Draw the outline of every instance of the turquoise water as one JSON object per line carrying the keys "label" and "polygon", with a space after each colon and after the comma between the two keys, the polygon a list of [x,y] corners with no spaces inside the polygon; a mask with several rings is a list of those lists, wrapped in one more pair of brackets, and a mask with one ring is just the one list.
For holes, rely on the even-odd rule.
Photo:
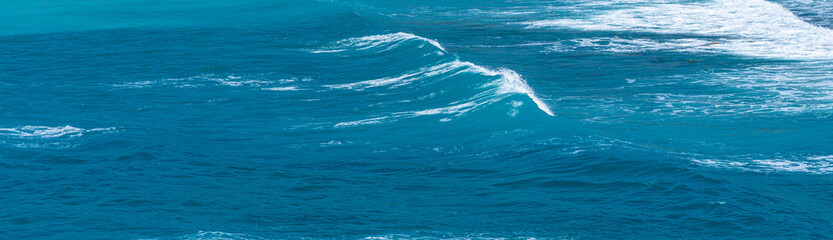
{"label": "turquoise water", "polygon": [[0,8],[0,239],[826,239],[833,234],[833,29],[833,3],[826,1],[778,0],[653,1],[649,0],[411,1],[346,0],[211,1],[4,1]]}

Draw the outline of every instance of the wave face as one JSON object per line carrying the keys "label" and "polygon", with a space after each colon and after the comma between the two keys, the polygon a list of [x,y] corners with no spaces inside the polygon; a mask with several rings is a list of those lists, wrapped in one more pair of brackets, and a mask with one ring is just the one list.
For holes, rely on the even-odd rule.
{"label": "wave face", "polygon": [[833,37],[830,4],[824,1],[765,0],[388,1],[370,0],[199,1],[189,0],[151,4],[141,1],[62,1],[7,1],[0,4],[0,97],[0,239],[392,239],[454,240],[471,239],[822,239],[833,234],[829,185],[833,184]]}

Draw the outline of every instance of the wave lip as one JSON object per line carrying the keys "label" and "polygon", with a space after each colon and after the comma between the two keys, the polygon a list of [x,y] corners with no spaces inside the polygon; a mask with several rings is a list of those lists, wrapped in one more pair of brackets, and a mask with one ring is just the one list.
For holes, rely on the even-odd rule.
{"label": "wave lip", "polygon": [[408,41],[416,40],[426,42],[432,45],[443,52],[447,51],[440,43],[435,40],[426,38],[409,33],[400,32],[391,34],[364,36],[366,37],[351,38],[338,41],[331,46],[322,49],[309,51],[313,53],[328,53],[341,52],[349,50],[366,50],[376,48],[384,47],[386,48],[380,51],[386,51],[395,47],[395,45]]}
{"label": "wave lip", "polygon": [[498,75],[502,76],[503,82],[502,88],[505,92],[509,92],[526,94],[537,106],[540,109],[550,116],[556,116],[546,103],[537,96],[534,91],[521,76],[521,75],[516,72],[509,69],[502,68],[497,71],[498,72],[490,71],[486,73],[495,73]]}
{"label": "wave lip", "polygon": [[600,15],[590,17],[586,19],[558,19],[521,22],[529,28],[544,28],[548,27],[569,28],[592,31],[622,31],[645,32],[672,35],[676,34],[695,35],[712,40],[715,44],[702,45],[701,48],[720,50],[741,55],[781,59],[797,59],[828,60],[833,59],[833,30],[813,25],[802,20],[781,5],[763,0],[717,0],[704,3],[682,4],[658,4],[604,12]]}

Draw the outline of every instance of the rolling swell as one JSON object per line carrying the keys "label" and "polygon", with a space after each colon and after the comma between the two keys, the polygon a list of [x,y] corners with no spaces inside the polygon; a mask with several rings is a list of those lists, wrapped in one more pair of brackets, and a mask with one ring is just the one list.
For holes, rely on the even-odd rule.
{"label": "rolling swell", "polygon": [[[456,56],[450,55],[439,42],[412,34],[400,33],[345,39],[324,47],[309,51],[316,54],[334,54],[341,58],[351,58],[371,55],[375,58],[382,58],[388,61],[392,59],[408,59],[408,66],[401,66],[396,62],[378,63],[394,69],[418,68],[396,75],[354,82],[342,82],[322,85],[332,91],[356,91],[368,95],[384,96],[373,104],[387,114],[364,119],[337,123],[334,127],[342,127],[394,121],[398,119],[432,115],[445,116],[439,121],[450,121],[454,118],[499,102],[513,94],[525,94],[541,111],[551,116],[555,116],[547,104],[536,95],[534,91],[519,74],[511,70],[503,68],[492,70],[472,63],[459,60]],[[419,106],[423,109],[411,110],[412,106]],[[523,103],[518,102],[512,106],[517,107]],[[396,55],[403,51],[405,56]],[[369,66],[360,69],[374,69]]]}
{"label": "rolling swell", "polygon": [[[512,70],[491,70],[459,59],[439,44],[411,34],[395,33],[334,41],[305,51],[326,63],[327,68],[343,78],[321,77],[299,83],[297,94],[327,95],[319,100],[309,102],[317,111],[310,122],[282,130],[304,140],[294,144],[287,158],[307,160],[314,163],[295,168],[309,167],[328,177],[303,176],[305,186],[289,190],[300,195],[324,192],[350,196],[345,202],[330,202],[325,198],[311,198],[339,206],[349,206],[355,212],[372,212],[347,219],[339,219],[326,212],[302,212],[318,224],[335,224],[357,227],[373,222],[383,225],[418,229],[425,224],[436,224],[449,232],[436,234],[403,230],[386,235],[357,233],[347,238],[388,239],[458,239],[527,238],[532,235],[537,239],[584,237],[616,238],[617,224],[637,224],[654,230],[636,235],[672,237],[675,225],[715,229],[713,237],[736,231],[752,231],[754,225],[768,225],[768,230],[749,233],[745,237],[769,237],[811,230],[807,228],[784,227],[807,224],[820,219],[805,219],[795,216],[766,222],[759,212],[794,211],[800,208],[787,200],[764,193],[737,191],[728,180],[718,179],[700,172],[675,151],[642,142],[628,142],[596,133],[589,126],[547,117],[545,108],[534,106],[536,95],[524,84],[513,84],[513,79],[522,79]],[[369,194],[377,201],[392,201],[393,196],[403,196],[413,200],[446,203],[425,211],[426,205],[417,204],[400,208],[368,206],[359,202],[367,197],[352,191],[360,187],[382,188],[381,192]],[[267,239],[275,233],[266,231],[242,234],[219,232],[201,232],[180,237],[184,239]],[[490,231],[492,224],[522,229],[543,227],[555,222],[562,231],[546,232]],[[324,239],[336,237],[317,229],[300,227],[306,233],[298,238],[317,235]],[[598,234],[576,233],[569,229],[572,224],[591,227]],[[358,157],[346,168],[339,160],[346,152]],[[356,180],[340,175],[345,168],[370,181]],[[476,214],[495,215],[489,221],[467,222]],[[379,208],[398,212],[394,217],[375,212]],[[461,208],[477,212],[459,215],[449,213]],[[743,208],[734,207],[748,200],[756,203]],[[326,137],[312,136],[316,131],[328,131]],[[431,219],[442,217],[442,221],[423,222],[426,216]],[[265,90],[260,86],[249,86],[250,90]],[[522,220],[509,216],[514,214],[526,216]],[[353,135],[357,131],[368,135]],[[610,219],[609,215],[624,216]],[[401,177],[418,182],[403,181]],[[408,131],[419,127],[419,132]]]}

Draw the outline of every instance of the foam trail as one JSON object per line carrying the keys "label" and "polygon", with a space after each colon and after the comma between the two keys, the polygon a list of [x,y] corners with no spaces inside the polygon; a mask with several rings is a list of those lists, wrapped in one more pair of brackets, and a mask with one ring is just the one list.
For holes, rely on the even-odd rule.
{"label": "foam trail", "polygon": [[751,157],[740,157],[740,161],[717,159],[691,159],[695,163],[710,167],[734,169],[745,171],[760,172],[788,172],[818,174],[824,174],[833,172],[833,155],[822,155],[818,156],[792,156],[758,159]]}
{"label": "foam trail", "polygon": [[85,133],[105,131],[112,131],[116,128],[101,128],[87,129],[79,128],[67,125],[67,126],[58,127],[38,126],[25,126],[14,128],[0,128],[0,137],[25,138],[48,138],[71,137],[81,136]]}
{"label": "foam trail", "polygon": [[[488,236],[481,234],[461,234],[445,233],[447,234],[427,235],[422,235],[394,234],[369,236],[361,238],[359,236],[353,239],[370,240],[533,240],[540,239],[545,240],[549,238],[519,237],[498,237]],[[222,232],[218,231],[200,231],[196,233],[178,237],[172,239],[183,240],[267,240],[267,238],[247,234]],[[567,238],[558,238],[562,240]]]}
{"label": "foam trail", "polygon": [[296,91],[301,90],[294,86],[290,86],[288,87],[275,87],[265,88],[261,88],[261,90],[270,91]]}
{"label": "foam trail", "polygon": [[[546,238],[524,237],[497,237],[478,235],[471,235],[453,236],[453,234],[442,235],[438,236],[414,236],[402,234],[391,234],[387,235],[373,236],[362,238],[362,240],[527,240],[548,239]],[[565,237],[563,237],[558,239],[569,239]]]}
{"label": "foam trail", "polygon": [[634,39],[629,39],[617,37],[602,37],[600,38],[584,38],[574,39],[558,42],[548,44],[547,50],[554,52],[564,52],[584,49],[599,50],[620,53],[631,53],[655,51],[675,51],[698,52],[715,52],[715,50],[707,46],[713,42],[699,39],[677,39],[666,41],[660,41],[642,38]]}
{"label": "foam trail", "polygon": [[658,4],[604,12],[603,14],[584,19],[561,19],[524,22],[529,28],[539,28],[548,27],[571,28],[592,31],[623,31],[646,32],[662,34],[675,34],[696,35],[712,40],[717,43],[702,47],[720,50],[740,55],[782,59],[833,59],[833,30],[813,25],[800,19],[787,9],[778,4],[762,0],[716,0],[702,3],[680,4]]}
{"label": "foam trail", "polygon": [[200,231],[197,233],[188,235],[177,238],[179,240],[246,240],[265,239],[260,237],[237,233],[229,233],[217,231]]}
{"label": "foam trail", "polygon": [[362,125],[375,124],[380,123],[384,120],[388,118],[389,117],[378,117],[374,118],[368,119],[354,121],[346,122],[341,122],[334,125],[334,127],[338,128],[341,127],[346,127]]}

